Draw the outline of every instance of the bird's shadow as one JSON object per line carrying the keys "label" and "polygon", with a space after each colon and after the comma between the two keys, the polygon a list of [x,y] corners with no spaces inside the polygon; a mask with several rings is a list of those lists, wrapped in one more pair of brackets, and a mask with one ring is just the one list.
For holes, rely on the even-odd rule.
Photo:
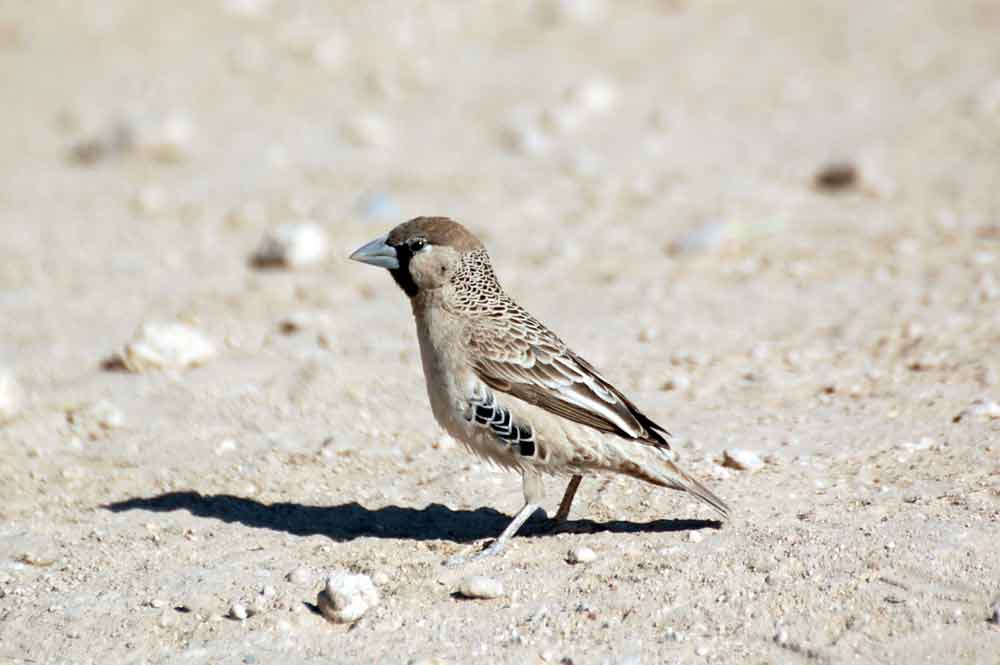
{"label": "bird's shadow", "polygon": [[[481,508],[474,510],[455,510],[440,504],[431,504],[422,509],[394,506],[369,509],[355,502],[331,506],[312,506],[295,503],[266,503],[227,494],[205,495],[192,491],[171,492],[149,497],[137,497],[104,505],[105,509],[118,513],[133,510],[160,512],[186,511],[195,516],[304,536],[321,535],[336,541],[348,541],[364,537],[413,540],[447,540],[465,542],[497,536],[509,522],[511,518],[491,508]],[[663,520],[644,522],[614,521],[599,523],[586,520],[570,522],[572,526],[590,532],[632,533],[637,532],[673,532],[720,527],[720,522],[705,520]],[[546,536],[549,532],[547,520],[531,520],[522,531],[528,536]]]}

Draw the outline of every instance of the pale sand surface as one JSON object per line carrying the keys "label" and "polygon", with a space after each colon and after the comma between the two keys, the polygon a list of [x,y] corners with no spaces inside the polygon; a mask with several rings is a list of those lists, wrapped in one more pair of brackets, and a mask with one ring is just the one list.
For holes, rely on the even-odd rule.
{"label": "pale sand surface", "polygon": [[[464,3],[98,2],[6,2],[0,14],[0,365],[14,374],[23,397],[0,432],[0,663],[412,663],[761,663],[999,663],[1000,627],[986,620],[1000,597],[1000,424],[987,405],[1000,399],[1000,3],[981,2],[468,2]],[[346,260],[351,249],[417,213],[454,215],[485,239],[507,290],[672,431],[685,465],[735,507],[735,520],[710,529],[711,512],[686,497],[619,478],[587,478],[573,509],[596,533],[521,536],[503,558],[447,569],[441,561],[493,537],[521,504],[520,481],[443,442],[428,408],[408,304],[387,274]],[[140,373],[102,370],[101,363],[147,321],[186,321],[213,341],[219,353],[198,369]],[[320,264],[297,271],[254,269],[247,260],[267,228],[307,218],[326,229],[332,250]],[[309,609],[328,572],[340,568],[373,576],[382,602],[351,628],[330,623]],[[844,193],[817,192],[812,175],[833,159],[855,163],[861,183]],[[499,600],[462,600],[452,594],[470,573],[491,576],[506,588]],[[717,466],[724,448],[754,450],[767,464],[754,474]],[[82,155],[89,163],[73,163],[70,150],[118,127],[132,138]],[[570,565],[566,553],[584,545],[597,553],[592,563]],[[246,621],[224,618],[234,602],[252,609]],[[553,512],[564,481],[550,479],[548,510]],[[306,322],[289,335],[280,323],[294,314]]]}

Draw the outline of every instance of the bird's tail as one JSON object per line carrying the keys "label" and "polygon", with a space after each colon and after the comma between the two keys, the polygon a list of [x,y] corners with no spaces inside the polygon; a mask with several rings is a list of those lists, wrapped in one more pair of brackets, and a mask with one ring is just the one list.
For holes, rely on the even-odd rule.
{"label": "bird's tail", "polygon": [[638,464],[630,461],[623,464],[619,471],[626,474],[656,485],[686,492],[694,496],[710,506],[722,516],[725,521],[729,519],[731,512],[729,506],[704,485],[678,467],[671,458],[673,453],[667,450],[655,449],[650,448],[656,459],[646,464]]}
{"label": "bird's tail", "polygon": [[724,520],[728,520],[730,516],[730,509],[727,504],[704,485],[694,478],[682,470],[672,461],[667,461],[664,465],[669,471],[671,476],[680,480],[677,484],[673,485],[676,489],[680,489],[689,493],[696,497],[710,506],[720,514]]}

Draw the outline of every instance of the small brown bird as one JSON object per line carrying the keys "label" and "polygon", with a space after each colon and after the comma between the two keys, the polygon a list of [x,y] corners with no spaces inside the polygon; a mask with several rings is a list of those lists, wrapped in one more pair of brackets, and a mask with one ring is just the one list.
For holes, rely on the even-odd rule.
{"label": "small brown bird", "polygon": [[431,407],[438,422],[448,433],[480,456],[522,473],[525,504],[494,543],[478,556],[496,554],[538,508],[543,497],[542,474],[559,474],[572,476],[554,520],[565,521],[583,474],[595,472],[620,473],[663,487],[689,492],[728,518],[728,506],[703,485],[677,467],[667,439],[669,433],[641,412],[626,396],[504,292],[496,278],[484,245],[462,225],[443,217],[416,217],[356,250],[349,258],[387,269],[411,301]]}

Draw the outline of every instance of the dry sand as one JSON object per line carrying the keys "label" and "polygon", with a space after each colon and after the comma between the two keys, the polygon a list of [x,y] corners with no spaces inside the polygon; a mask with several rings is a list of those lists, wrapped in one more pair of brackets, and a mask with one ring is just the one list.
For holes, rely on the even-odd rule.
{"label": "dry sand", "polygon": [[[626,2],[309,3],[257,0],[160,3],[6,2],[0,15],[0,373],[0,567],[0,663],[786,663],[1000,663],[1000,627],[987,620],[1000,600],[1000,158],[1000,4],[992,0],[957,2]],[[506,288],[673,432],[686,465],[736,508],[736,519],[717,530],[708,511],[686,497],[615,478],[585,479],[573,514],[593,533],[545,535],[535,526],[501,558],[448,569],[441,561],[488,541],[521,504],[519,479],[488,467],[441,437],[427,405],[408,306],[386,274],[345,260],[354,247],[416,214],[449,214],[465,222],[487,242]],[[101,367],[145,323],[181,321],[206,336],[217,351],[198,368],[136,373]],[[318,222],[331,241],[326,259],[296,270],[254,268],[248,259],[266,232],[282,222]],[[353,625],[330,624],[311,607],[328,573],[339,569],[371,575],[382,601]],[[853,163],[858,178],[840,191],[819,191],[812,180],[824,163]],[[500,598],[465,600],[455,593],[468,575],[486,575],[504,587]],[[723,449],[750,449],[766,461],[756,473],[720,467]],[[569,564],[568,552],[592,548],[593,562]],[[563,481],[551,479],[548,510],[554,509]]]}

